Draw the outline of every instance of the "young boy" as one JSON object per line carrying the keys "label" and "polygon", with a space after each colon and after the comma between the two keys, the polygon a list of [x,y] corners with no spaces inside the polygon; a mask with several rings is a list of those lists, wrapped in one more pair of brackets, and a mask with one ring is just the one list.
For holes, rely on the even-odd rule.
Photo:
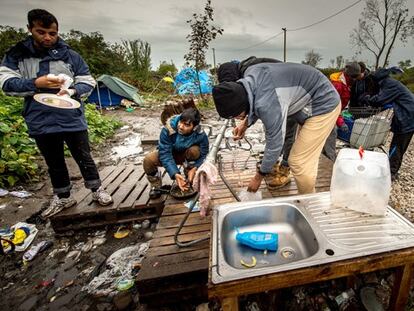
{"label": "young boy", "polygon": [[[155,189],[161,187],[161,178],[158,174],[158,167],[162,166],[166,169],[171,179],[175,180],[179,188],[183,191],[188,190],[194,178],[196,170],[204,161],[209,151],[209,144],[207,136],[200,126],[200,114],[198,110],[194,108],[187,108],[180,115],[176,115],[168,119],[164,127],[161,131],[157,150],[146,155],[143,162],[144,170],[152,187],[150,194],[150,198],[156,198],[160,193]],[[176,164],[183,164],[185,176],[182,176]]]}

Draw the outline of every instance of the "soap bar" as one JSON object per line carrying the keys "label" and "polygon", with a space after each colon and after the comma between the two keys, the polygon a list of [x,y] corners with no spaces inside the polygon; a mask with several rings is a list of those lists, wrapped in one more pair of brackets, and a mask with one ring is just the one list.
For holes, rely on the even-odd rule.
{"label": "soap bar", "polygon": [[236,233],[236,240],[242,244],[254,249],[262,250],[277,251],[278,245],[278,234],[274,233],[264,232],[253,231],[251,232]]}

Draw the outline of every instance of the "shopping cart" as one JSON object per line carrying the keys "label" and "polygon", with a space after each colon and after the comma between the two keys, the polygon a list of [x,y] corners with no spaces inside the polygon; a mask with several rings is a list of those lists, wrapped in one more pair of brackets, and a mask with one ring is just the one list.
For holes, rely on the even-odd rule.
{"label": "shopping cart", "polygon": [[338,138],[348,143],[351,148],[358,148],[361,146],[367,150],[371,150],[377,147],[385,151],[383,147],[386,141],[390,131],[390,127],[393,115],[393,110],[390,109],[367,107],[352,107],[342,113],[345,122],[348,126],[349,132],[345,133],[338,128]]}

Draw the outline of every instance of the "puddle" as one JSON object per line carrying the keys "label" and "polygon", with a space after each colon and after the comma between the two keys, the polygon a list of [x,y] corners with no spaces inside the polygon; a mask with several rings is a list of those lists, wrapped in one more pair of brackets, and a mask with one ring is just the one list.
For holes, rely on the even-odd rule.
{"label": "puddle", "polygon": [[126,138],[121,144],[112,148],[112,153],[111,157],[113,160],[117,160],[129,157],[140,154],[143,150],[142,146],[141,145],[141,134],[135,133],[131,133],[130,137]]}

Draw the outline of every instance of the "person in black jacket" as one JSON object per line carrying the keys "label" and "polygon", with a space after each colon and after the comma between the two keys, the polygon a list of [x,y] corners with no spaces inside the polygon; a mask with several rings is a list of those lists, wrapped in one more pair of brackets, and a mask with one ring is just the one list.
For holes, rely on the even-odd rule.
{"label": "person in black jacket", "polygon": [[393,136],[389,152],[391,176],[393,181],[398,178],[398,172],[402,163],[403,156],[407,149],[414,133],[414,94],[405,86],[400,82],[390,77],[390,73],[397,73],[402,71],[395,68],[388,69],[381,69],[373,74],[373,78],[378,85],[379,91],[375,96],[365,95],[362,100],[362,103],[371,106],[383,106],[387,104],[392,103],[394,111],[394,115],[392,120],[391,129]]}

